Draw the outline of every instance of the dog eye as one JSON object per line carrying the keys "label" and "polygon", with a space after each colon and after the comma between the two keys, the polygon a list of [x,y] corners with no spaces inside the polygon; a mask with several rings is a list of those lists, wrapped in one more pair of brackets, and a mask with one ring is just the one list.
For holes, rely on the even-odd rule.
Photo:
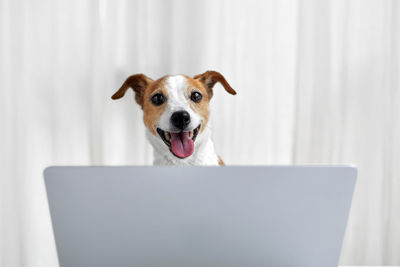
{"label": "dog eye", "polygon": [[158,94],[153,95],[151,99],[151,101],[154,105],[158,106],[163,104],[165,101],[166,100],[164,95],[160,93],[156,93]]}
{"label": "dog eye", "polygon": [[198,92],[192,92],[191,97],[190,97],[192,101],[197,103],[201,101],[202,97],[202,95]]}

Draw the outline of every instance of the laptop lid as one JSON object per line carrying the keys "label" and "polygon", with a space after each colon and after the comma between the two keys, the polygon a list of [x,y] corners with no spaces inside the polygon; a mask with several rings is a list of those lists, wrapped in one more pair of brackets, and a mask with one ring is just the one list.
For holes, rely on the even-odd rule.
{"label": "laptop lid", "polygon": [[129,266],[146,267],[203,267],[207,266],[220,267],[266,266],[283,267],[337,267],[356,178],[356,169],[352,167],[293,166],[275,167],[259,166],[255,167],[233,166],[229,167],[49,167],[44,172],[46,186],[60,266],[65,267],[98,267],[102,266],[125,267]]}

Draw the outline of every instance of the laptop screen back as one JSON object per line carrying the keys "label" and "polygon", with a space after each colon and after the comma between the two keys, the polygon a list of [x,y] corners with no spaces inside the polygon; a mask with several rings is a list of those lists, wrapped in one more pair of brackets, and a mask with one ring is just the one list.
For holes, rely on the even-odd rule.
{"label": "laptop screen back", "polygon": [[124,267],[131,266],[162,267],[223,267],[264,266],[287,267],[332,267],[337,266],[356,177],[356,169],[351,167],[238,167],[50,167],[45,170],[45,179],[60,265],[64,267],[74,266],[79,267],[103,266]]}

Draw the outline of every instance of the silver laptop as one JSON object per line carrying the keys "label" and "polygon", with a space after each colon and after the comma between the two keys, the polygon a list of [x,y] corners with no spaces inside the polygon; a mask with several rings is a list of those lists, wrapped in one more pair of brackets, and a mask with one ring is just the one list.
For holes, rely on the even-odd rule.
{"label": "silver laptop", "polygon": [[44,173],[60,267],[266,267],[337,267],[356,178],[356,168],[343,166],[331,167],[262,167],[50,167]]}

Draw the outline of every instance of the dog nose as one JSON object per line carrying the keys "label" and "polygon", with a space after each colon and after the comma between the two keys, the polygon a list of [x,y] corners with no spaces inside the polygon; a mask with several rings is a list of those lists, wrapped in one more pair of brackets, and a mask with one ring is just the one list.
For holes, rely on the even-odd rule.
{"label": "dog nose", "polygon": [[184,129],[189,125],[190,121],[190,115],[188,112],[184,111],[177,111],[172,114],[171,119],[170,119],[172,124],[179,129],[183,130]]}

